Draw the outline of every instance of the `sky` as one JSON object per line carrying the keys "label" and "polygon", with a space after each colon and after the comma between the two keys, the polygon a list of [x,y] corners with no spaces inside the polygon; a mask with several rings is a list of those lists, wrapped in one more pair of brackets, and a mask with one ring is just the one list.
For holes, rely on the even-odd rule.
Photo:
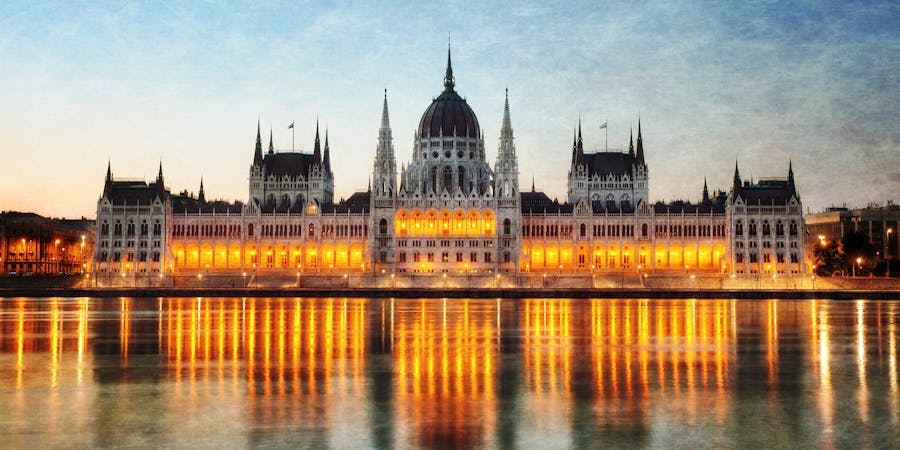
{"label": "sky", "polygon": [[744,178],[785,177],[790,160],[805,208],[815,212],[832,205],[862,206],[899,199],[900,173],[900,2],[615,2],[324,2],[0,2],[0,210],[33,211],[50,217],[94,217],[108,162],[116,178],[153,180],[161,161],[167,185],[173,192],[197,191],[202,176],[207,198],[245,201],[258,119],[266,135],[271,128],[277,150],[290,151],[292,137],[287,125],[295,120],[295,148],[311,152],[317,122],[329,133],[337,199],[365,189],[372,166],[386,87],[398,165],[411,159],[414,132],[423,112],[442,89],[449,33],[457,91],[472,105],[484,132],[488,160],[494,164],[507,86],[522,188],[536,187],[564,201],[573,129],[580,116],[586,150],[624,147],[640,116],[649,172],[651,201],[699,200],[705,176],[711,189],[729,189],[736,160]]}

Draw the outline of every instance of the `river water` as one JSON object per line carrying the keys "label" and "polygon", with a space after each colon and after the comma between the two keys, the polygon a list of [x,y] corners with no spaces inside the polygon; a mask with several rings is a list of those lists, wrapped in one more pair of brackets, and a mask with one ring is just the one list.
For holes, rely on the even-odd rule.
{"label": "river water", "polygon": [[457,448],[883,448],[900,446],[900,397],[898,361],[900,302],[858,301],[615,300],[268,299],[262,298],[10,298],[0,299],[0,442],[4,448],[168,447]]}

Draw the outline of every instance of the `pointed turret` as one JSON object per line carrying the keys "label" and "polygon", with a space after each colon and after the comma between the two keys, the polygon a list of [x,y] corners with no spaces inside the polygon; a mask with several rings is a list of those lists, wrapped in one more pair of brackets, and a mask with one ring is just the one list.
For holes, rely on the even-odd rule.
{"label": "pointed turret", "polygon": [[534,173],[532,177],[531,192],[535,192],[535,180]]}
{"label": "pointed turret", "polygon": [[455,86],[455,80],[453,74],[451,60],[450,45],[448,41],[448,45],[447,66],[446,71],[444,79],[444,87],[446,91],[452,91]]}
{"label": "pointed turret", "polygon": [[261,165],[263,160],[261,139],[260,122],[258,121],[257,135],[256,140],[253,163],[255,165]]}
{"label": "pointed turret", "polygon": [[111,163],[112,162],[108,161],[108,166],[106,176],[106,180],[105,178],[106,183],[110,183],[112,182]]}
{"label": "pointed turret", "polygon": [[387,90],[385,87],[384,91],[384,95],[383,108],[381,122],[381,130],[390,129],[389,116],[388,104],[387,97]]}
{"label": "pointed turret", "polygon": [[323,166],[326,173],[331,173],[330,160],[330,153],[328,135],[328,129],[326,128],[324,148],[323,159]]}
{"label": "pointed turret", "polygon": [[794,176],[792,168],[792,161],[789,160],[789,165],[788,176],[787,187],[790,193],[796,193],[796,189],[795,185]]}
{"label": "pointed turret", "polygon": [[205,193],[204,188],[203,179],[201,176],[200,185],[198,196],[198,200],[201,204],[206,202],[205,197]]}
{"label": "pointed turret", "polygon": [[268,154],[274,154],[273,135],[272,129],[270,126],[270,139],[268,149]]}
{"label": "pointed turret", "polygon": [[313,155],[316,161],[320,163],[322,162],[321,148],[320,145],[319,124],[317,119],[316,126],[316,131],[314,143],[314,148]]}
{"label": "pointed turret", "polygon": [[740,191],[741,185],[741,178],[739,172],[737,160],[735,162],[735,167],[733,181],[733,195],[737,197],[737,193]]}
{"label": "pointed turret", "polygon": [[707,180],[704,176],[703,195],[702,202],[707,204],[710,200],[707,184]]}
{"label": "pointed turret", "polygon": [[629,155],[634,155],[635,153],[635,151],[633,143],[633,128],[630,132],[629,141]]}
{"label": "pointed turret", "polygon": [[158,172],[156,183],[161,188],[164,184],[164,180],[162,166],[161,162],[160,160]]}
{"label": "pointed turret", "polygon": [[501,131],[501,137],[505,137],[512,138],[512,128],[511,124],[509,104],[508,99],[508,87],[505,91],[504,111],[503,115]]}
{"label": "pointed turret", "polygon": [[636,154],[636,159],[638,163],[644,165],[645,163],[644,156],[644,152],[642,139],[641,126],[640,117],[638,123],[637,145]]}

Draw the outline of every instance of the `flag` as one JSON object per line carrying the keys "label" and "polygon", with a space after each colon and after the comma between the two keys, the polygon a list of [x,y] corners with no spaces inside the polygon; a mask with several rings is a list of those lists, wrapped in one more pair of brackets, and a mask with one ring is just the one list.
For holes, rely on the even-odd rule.
{"label": "flag", "polygon": [[290,125],[289,123],[288,129],[293,129],[294,127],[294,121],[292,121]]}
{"label": "flag", "polygon": [[600,124],[599,128],[602,129],[606,129],[607,127],[607,121],[604,121],[604,122]]}

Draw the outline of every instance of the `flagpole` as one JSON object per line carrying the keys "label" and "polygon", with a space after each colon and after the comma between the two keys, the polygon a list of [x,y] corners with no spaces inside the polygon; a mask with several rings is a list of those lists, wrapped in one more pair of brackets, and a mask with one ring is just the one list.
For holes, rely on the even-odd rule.
{"label": "flagpole", "polygon": [[605,128],[604,126],[605,132],[605,151],[609,152],[608,151],[608,119],[604,122]]}

